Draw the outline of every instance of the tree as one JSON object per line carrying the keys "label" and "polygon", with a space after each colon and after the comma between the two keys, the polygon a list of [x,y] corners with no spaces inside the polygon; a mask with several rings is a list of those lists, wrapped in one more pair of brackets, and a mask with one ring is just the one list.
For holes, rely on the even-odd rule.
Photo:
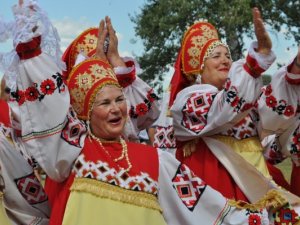
{"label": "tree", "polygon": [[230,47],[232,56],[234,60],[241,58],[244,50],[244,34],[253,38],[253,29],[251,7],[256,6],[260,8],[267,24],[275,31],[280,31],[283,24],[287,24],[287,29],[286,38],[294,37],[296,40],[300,40],[299,25],[300,22],[298,14],[300,7],[299,1],[283,0],[267,0],[263,1],[245,0],[151,0],[147,0],[142,8],[140,13],[131,16],[131,20],[135,23],[135,29],[136,35],[142,39],[144,46],[144,53],[138,59],[144,71],[141,77],[161,91],[161,83],[163,77],[175,61],[175,58],[180,47],[181,38],[188,25],[202,18],[207,19],[218,28],[220,37],[223,41],[226,36],[226,42]]}

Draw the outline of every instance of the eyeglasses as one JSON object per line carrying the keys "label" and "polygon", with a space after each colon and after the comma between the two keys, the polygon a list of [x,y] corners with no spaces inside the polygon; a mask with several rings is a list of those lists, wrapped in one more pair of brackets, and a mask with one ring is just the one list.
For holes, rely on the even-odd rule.
{"label": "eyeglasses", "polygon": [[4,91],[6,94],[10,94],[11,90],[9,87],[5,87]]}

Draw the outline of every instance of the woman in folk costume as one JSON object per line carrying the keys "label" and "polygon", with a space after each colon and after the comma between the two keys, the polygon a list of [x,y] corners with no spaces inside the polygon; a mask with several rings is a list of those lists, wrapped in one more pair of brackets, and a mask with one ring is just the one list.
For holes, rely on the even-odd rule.
{"label": "woman in folk costume", "polygon": [[263,88],[263,92],[258,102],[258,113],[269,116],[265,117],[261,117],[260,125],[263,129],[265,139],[267,139],[265,146],[266,150],[265,155],[268,161],[274,164],[280,162],[288,157],[290,157],[292,161],[292,166],[291,183],[290,188],[292,192],[299,196],[300,196],[300,180],[299,176],[300,168],[300,146],[299,137],[300,133],[299,114],[299,97],[300,89],[299,91],[300,77],[300,47],[299,47],[297,56],[286,66],[281,68],[272,78],[272,80],[270,84]]}
{"label": "woman in folk costume", "polygon": [[[117,47],[118,39],[109,17],[105,18],[109,32],[109,33],[105,43],[104,51],[106,52],[108,63],[112,66],[114,71],[116,74],[119,84],[123,87],[127,102],[127,106],[129,110],[129,116],[125,127],[124,138],[131,141],[138,142],[139,140],[138,133],[142,130],[148,128],[158,118],[160,111],[159,109],[158,98],[151,87],[136,75],[140,72],[140,68],[138,64],[133,58],[127,57],[120,57]],[[67,78],[72,68],[82,61],[94,56],[96,49],[98,34],[98,28],[89,28],[81,33],[69,46],[63,55],[63,59],[66,63],[67,69],[64,75]]]}
{"label": "woman in folk costume", "polygon": [[[101,20],[99,28],[98,47],[94,58],[84,60],[71,70],[67,82],[68,86],[61,82],[62,73],[52,57],[43,52],[36,52],[39,48],[32,48],[33,38],[21,44],[33,54],[22,53],[26,58],[21,59],[19,66],[20,75],[17,79],[17,93],[26,92],[25,98],[20,104],[22,131],[22,142],[35,157],[45,171],[52,179],[63,182],[62,190],[54,203],[50,224],[140,224],[170,224],[175,225],[180,224],[195,225],[202,221],[206,224],[250,224],[254,223],[267,224],[273,224],[272,216],[274,211],[287,202],[282,198],[259,202],[255,205],[247,205],[248,209],[238,209],[232,205],[237,205],[234,201],[230,201],[210,187],[185,166],[175,159],[171,154],[164,152],[159,152],[152,147],[125,141],[122,136],[128,112],[125,96],[121,87],[102,47],[110,27],[109,22],[105,28],[105,22]],[[270,210],[268,215],[264,205]],[[32,32],[33,37],[40,34]],[[73,111],[71,104],[75,106]]]}
{"label": "woman in folk costume", "polygon": [[[31,159],[20,142],[18,134],[12,126],[12,112],[7,101],[1,98],[0,101],[0,180],[1,202],[5,210],[6,215],[1,213],[0,216],[1,225],[16,224],[16,225],[25,224],[47,225],[49,223],[50,211],[48,204],[48,200],[43,188],[37,177],[35,176],[33,163]],[[5,89],[1,88],[0,91],[2,96],[8,94],[2,94]]]}
{"label": "woman in folk costume", "polygon": [[[252,44],[246,60],[240,60],[232,64],[228,47],[218,40],[216,30],[208,23],[197,23],[185,35],[182,48],[177,59],[174,77],[171,82],[170,102],[175,134],[178,144],[176,154],[177,159],[186,164],[198,175],[214,188],[229,198],[251,202],[256,201],[268,191],[264,188],[273,184],[275,189],[280,189],[271,180],[263,154],[263,150],[259,137],[263,139],[266,134],[266,124],[262,123],[268,118],[268,130],[272,127],[274,132],[281,127],[274,127],[274,119],[270,119],[270,113],[263,113],[258,107],[263,107],[263,100],[257,101],[261,93],[262,83],[260,76],[274,61],[275,57],[271,50],[272,45],[268,35],[265,30],[259,11],[254,8],[253,15],[257,42]],[[190,85],[188,80],[192,80],[195,75],[201,75],[201,84]],[[286,192],[294,204],[298,203],[298,198]],[[280,116],[297,117],[296,113],[290,113],[288,111]],[[284,85],[294,86],[286,82]],[[284,97],[288,94],[281,92]],[[293,104],[298,104],[296,99]]]}
{"label": "woman in folk costume", "polygon": [[[159,109],[158,98],[153,89],[146,83],[140,79],[137,75],[140,69],[138,64],[134,59],[127,57],[121,58],[118,51],[118,39],[112,25],[110,18],[105,18],[109,33],[106,39],[109,38],[110,44],[105,46],[105,50],[108,62],[113,68],[119,83],[122,87],[126,97],[127,107],[129,110],[128,116],[123,134],[124,139],[135,142],[139,141],[138,133],[142,130],[150,126],[156,119],[159,115]],[[96,52],[98,35],[99,31],[97,27],[93,27],[83,31],[67,48],[62,57],[63,60],[66,64],[67,68],[63,73],[63,79],[67,80],[71,70],[78,64],[86,59],[93,58]],[[47,177],[45,185],[45,188],[49,198],[50,203],[53,203],[53,198],[57,198],[56,193],[60,188],[60,184]],[[75,108],[78,106],[74,105],[72,106]],[[91,81],[87,79],[87,83]]]}

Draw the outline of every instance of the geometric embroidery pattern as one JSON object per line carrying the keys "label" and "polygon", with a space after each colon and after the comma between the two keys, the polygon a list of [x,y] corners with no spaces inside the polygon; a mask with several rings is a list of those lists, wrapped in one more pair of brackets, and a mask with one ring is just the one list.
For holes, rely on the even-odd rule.
{"label": "geometric embroidery pattern", "polygon": [[61,135],[62,139],[63,139],[71,145],[78,147],[82,147],[80,144],[81,136],[87,132],[87,130],[86,126],[77,119],[75,119],[74,113],[71,109],[70,112],[67,116],[67,122],[64,128],[61,133]]}
{"label": "geometric embroidery pattern", "polygon": [[150,177],[147,173],[141,172],[140,175],[130,176],[126,171],[126,169],[121,169],[118,171],[114,168],[110,168],[108,162],[103,162],[99,160],[96,163],[92,161],[86,161],[83,153],[77,159],[73,167],[73,173],[75,173],[75,176],[81,178],[88,178],[97,180],[121,187],[122,188],[130,190],[146,192],[157,196],[158,186],[157,182]]}
{"label": "geometric embroidery pattern", "polygon": [[220,133],[225,135],[234,137],[239,140],[252,137],[257,136],[257,133],[256,126],[253,122],[252,117],[251,119],[250,115],[248,115],[230,129],[228,131]]}
{"label": "geometric embroidery pattern", "polygon": [[35,173],[33,173],[23,177],[19,178],[14,180],[19,191],[29,204],[33,205],[34,204],[43,203],[41,202],[47,201],[47,196],[42,186],[34,174]]}
{"label": "geometric embroidery pattern", "polygon": [[154,139],[153,146],[157,148],[176,148],[176,143],[174,135],[174,129],[172,125],[165,127],[161,126],[157,126],[155,129]]}
{"label": "geometric embroidery pattern", "polygon": [[286,204],[286,205],[279,209],[273,213],[274,223],[274,225],[280,225],[295,224],[299,224],[300,218],[296,211],[288,204]]}
{"label": "geometric embroidery pattern", "polygon": [[213,100],[215,96],[215,94],[211,93],[205,93],[207,94],[199,93],[195,93],[191,95],[191,96],[187,101],[187,102],[183,108],[182,111],[183,116],[182,125],[186,128],[196,133],[198,133],[204,128],[207,123],[207,115],[210,108]]}
{"label": "geometric embroidery pattern", "polygon": [[182,164],[181,164],[178,169],[173,179],[172,180],[173,186],[176,191],[178,195],[182,201],[190,211],[193,211],[199,200],[201,196],[204,192],[206,187],[206,183],[196,176],[194,174],[186,165]]}

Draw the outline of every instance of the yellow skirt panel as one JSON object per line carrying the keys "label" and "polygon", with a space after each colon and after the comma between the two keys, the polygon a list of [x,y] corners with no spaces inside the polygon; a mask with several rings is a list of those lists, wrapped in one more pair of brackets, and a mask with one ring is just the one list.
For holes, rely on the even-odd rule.
{"label": "yellow skirt panel", "polygon": [[239,140],[229,136],[225,136],[217,135],[212,137],[222,142],[228,146],[232,149],[237,153],[242,156],[245,160],[251,164],[267,178],[271,178],[271,177],[268,170],[265,159],[263,155],[263,148],[260,142],[258,137],[253,137],[245,139]]}
{"label": "yellow skirt panel", "polygon": [[[71,188],[71,193],[67,204],[63,221],[63,225],[82,225],[86,224],[93,225],[117,225],[166,225],[160,209],[153,207],[153,203],[149,204],[149,199],[145,199],[141,201],[144,204],[135,204],[137,203],[136,199],[132,198],[131,194],[146,194],[144,193],[128,190],[91,179],[77,178]],[[110,186],[110,190],[106,189]],[[142,198],[144,196],[136,196]]]}
{"label": "yellow skirt panel", "polygon": [[0,197],[0,224],[3,225],[11,225],[11,223],[6,214],[3,204],[3,200],[1,196]]}

